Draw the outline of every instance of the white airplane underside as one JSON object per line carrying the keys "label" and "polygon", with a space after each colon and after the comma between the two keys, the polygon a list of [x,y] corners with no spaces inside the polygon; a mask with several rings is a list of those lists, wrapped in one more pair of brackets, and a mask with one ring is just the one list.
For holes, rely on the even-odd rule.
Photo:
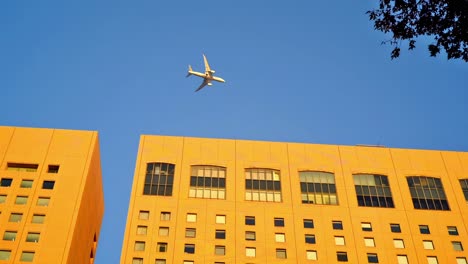
{"label": "white airplane underside", "polygon": [[225,80],[219,77],[214,76],[215,71],[211,69],[209,65],[205,55],[203,55],[205,67],[205,73],[204,73],[193,71],[191,66],[189,64],[189,68],[187,76],[188,78],[190,75],[194,75],[205,79],[203,80],[202,84],[194,91],[196,92],[200,90],[206,86],[210,86],[212,85],[211,81],[223,82],[224,84]]}

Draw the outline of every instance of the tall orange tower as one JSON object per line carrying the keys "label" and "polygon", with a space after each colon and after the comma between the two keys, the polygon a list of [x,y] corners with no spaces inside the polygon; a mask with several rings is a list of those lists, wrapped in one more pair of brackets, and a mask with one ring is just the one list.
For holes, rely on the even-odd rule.
{"label": "tall orange tower", "polygon": [[76,264],[93,263],[103,215],[104,206],[98,138],[97,132],[30,128],[0,127],[0,263],[25,263],[52,264],[59,263]]}
{"label": "tall orange tower", "polygon": [[468,251],[468,152],[435,151],[363,146],[345,146],[215,139],[143,135],[140,142],[120,264],[135,264],[310,263],[467,264]]}

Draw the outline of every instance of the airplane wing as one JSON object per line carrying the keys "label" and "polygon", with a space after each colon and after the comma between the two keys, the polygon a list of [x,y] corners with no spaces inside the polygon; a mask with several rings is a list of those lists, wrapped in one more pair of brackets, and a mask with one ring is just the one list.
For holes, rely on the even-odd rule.
{"label": "airplane wing", "polygon": [[205,72],[210,72],[211,70],[206,57],[203,53],[204,62],[205,66]]}
{"label": "airplane wing", "polygon": [[206,86],[208,83],[209,85],[209,80],[205,79],[204,79],[203,83],[197,88],[198,89],[194,91],[196,92],[200,90]]}

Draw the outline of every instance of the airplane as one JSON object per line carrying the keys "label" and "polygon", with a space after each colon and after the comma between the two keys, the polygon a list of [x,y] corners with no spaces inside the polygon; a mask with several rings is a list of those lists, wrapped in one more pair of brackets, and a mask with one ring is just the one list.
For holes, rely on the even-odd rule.
{"label": "airplane", "polygon": [[200,90],[206,86],[206,85],[210,86],[212,85],[211,81],[225,82],[225,80],[219,77],[214,76],[212,75],[216,72],[215,71],[211,69],[208,63],[206,56],[203,54],[204,61],[205,67],[205,73],[204,73],[193,71],[192,67],[189,65],[188,73],[186,77],[193,75],[204,78],[204,80],[200,86],[194,91],[196,92]]}

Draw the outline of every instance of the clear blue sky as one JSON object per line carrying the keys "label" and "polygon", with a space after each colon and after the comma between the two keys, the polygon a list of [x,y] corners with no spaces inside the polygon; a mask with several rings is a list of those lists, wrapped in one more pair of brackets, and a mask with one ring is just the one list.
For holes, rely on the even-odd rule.
{"label": "clear blue sky", "polygon": [[[391,61],[389,55],[392,47],[379,44],[390,37],[374,31],[364,12],[377,5],[378,0],[352,1],[245,1],[148,1],[51,1],[1,1],[0,6],[0,114],[0,125],[74,129],[99,131],[106,209],[96,260],[96,264],[119,263],[135,162],[140,134],[153,134],[355,145],[360,144],[381,144],[392,147],[455,150],[468,151],[468,63],[428,57],[426,43],[419,41],[414,52],[403,52],[401,58]],[[194,94],[201,81],[197,77],[185,78],[188,63],[202,71],[202,53],[206,54],[212,67],[227,83],[214,85]]]}

